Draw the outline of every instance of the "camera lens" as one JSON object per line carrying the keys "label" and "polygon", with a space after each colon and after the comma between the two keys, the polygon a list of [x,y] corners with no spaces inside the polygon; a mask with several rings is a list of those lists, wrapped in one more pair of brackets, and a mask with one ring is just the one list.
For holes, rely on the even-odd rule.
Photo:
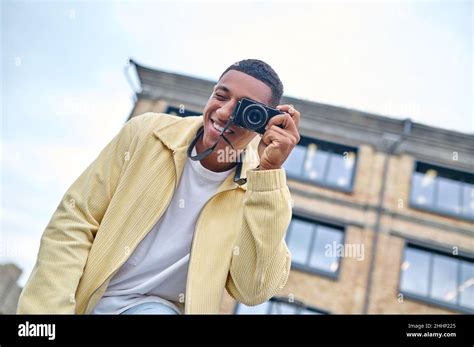
{"label": "camera lens", "polygon": [[254,130],[258,129],[264,126],[267,122],[268,116],[267,112],[264,107],[254,104],[246,107],[242,114],[242,118],[247,128]]}

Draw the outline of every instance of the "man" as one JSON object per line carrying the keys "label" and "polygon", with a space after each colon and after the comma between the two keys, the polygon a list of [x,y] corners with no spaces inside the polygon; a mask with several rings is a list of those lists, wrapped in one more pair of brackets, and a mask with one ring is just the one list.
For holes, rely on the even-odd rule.
{"label": "man", "polygon": [[[110,313],[114,314],[153,313],[219,313],[224,287],[233,298],[247,305],[255,305],[266,301],[285,285],[289,272],[291,259],[284,237],[291,218],[291,200],[282,165],[299,140],[298,127],[300,115],[290,104],[276,107],[283,113],[270,119],[263,136],[234,124],[223,130],[237,104],[244,97],[272,106],[278,105],[283,92],[281,81],[271,67],[262,61],[250,59],[232,65],[222,74],[207,103],[202,116],[181,118],[168,115],[149,113],[132,118],[66,192],[43,235],[36,265],[21,295],[18,313]],[[245,149],[245,160],[240,163],[221,155]],[[199,161],[192,161],[187,154],[189,147],[191,156],[203,153],[217,143],[214,150]],[[247,181],[236,180],[240,174]]]}

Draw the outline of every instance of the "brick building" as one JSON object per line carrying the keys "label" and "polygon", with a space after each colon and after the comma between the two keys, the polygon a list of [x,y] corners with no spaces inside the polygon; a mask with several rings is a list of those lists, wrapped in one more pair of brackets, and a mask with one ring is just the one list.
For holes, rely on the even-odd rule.
{"label": "brick building", "polygon": [[[287,241],[293,257],[292,268],[287,286],[270,301],[255,307],[238,306],[229,296],[224,297],[222,313],[439,313],[474,312],[474,136],[398,119],[287,97],[281,102],[293,104],[302,114],[300,129],[302,139],[285,165],[290,188],[294,202],[293,219],[287,234]],[[201,114],[215,82],[147,68],[131,61],[136,70],[140,85],[130,117],[150,111],[175,114],[184,116]]]}

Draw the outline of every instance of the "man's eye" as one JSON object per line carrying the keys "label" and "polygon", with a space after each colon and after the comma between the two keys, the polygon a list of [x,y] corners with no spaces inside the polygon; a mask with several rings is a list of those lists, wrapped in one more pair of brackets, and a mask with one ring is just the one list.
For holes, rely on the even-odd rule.
{"label": "man's eye", "polygon": [[215,94],[215,97],[219,100],[224,100],[225,98],[223,95],[219,94]]}

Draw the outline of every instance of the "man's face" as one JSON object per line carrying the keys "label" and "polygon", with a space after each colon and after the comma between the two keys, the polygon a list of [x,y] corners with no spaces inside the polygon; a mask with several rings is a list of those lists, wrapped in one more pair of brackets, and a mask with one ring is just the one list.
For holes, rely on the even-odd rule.
{"label": "man's face", "polygon": [[[219,139],[220,131],[216,128],[222,128],[227,122],[240,99],[244,97],[266,104],[270,104],[272,95],[271,88],[258,79],[239,71],[234,70],[230,70],[223,75],[214,88],[213,93],[209,99],[204,109],[204,127],[203,144],[206,149],[211,146]],[[235,149],[242,149],[246,147],[251,140],[255,137],[256,133],[240,127],[236,125],[232,125],[228,128],[229,132],[224,133],[224,136],[231,142]],[[215,149],[223,149],[228,145],[222,138]]]}

